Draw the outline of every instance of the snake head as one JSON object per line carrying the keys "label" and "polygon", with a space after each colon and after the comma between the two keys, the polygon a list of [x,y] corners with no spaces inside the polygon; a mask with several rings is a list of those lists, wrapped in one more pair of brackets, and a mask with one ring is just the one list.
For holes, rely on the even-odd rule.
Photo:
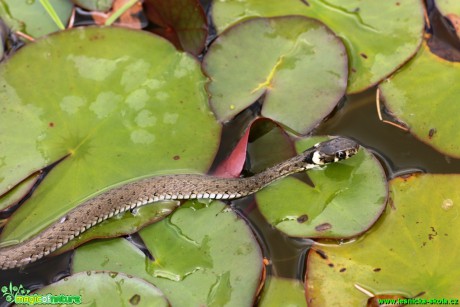
{"label": "snake head", "polygon": [[311,157],[311,161],[316,165],[320,166],[322,165],[347,159],[357,153],[359,149],[359,144],[352,140],[342,137],[338,137],[324,142],[319,143],[314,146],[316,149]]}

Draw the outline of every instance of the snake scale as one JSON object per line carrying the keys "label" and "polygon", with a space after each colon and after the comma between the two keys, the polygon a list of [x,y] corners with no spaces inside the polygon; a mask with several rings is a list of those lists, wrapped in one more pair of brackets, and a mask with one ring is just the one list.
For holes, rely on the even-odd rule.
{"label": "snake scale", "polygon": [[101,222],[115,215],[156,201],[199,198],[222,199],[233,199],[243,197],[254,193],[276,180],[291,174],[348,158],[358,152],[359,146],[355,141],[339,137],[315,145],[302,153],[250,177],[242,178],[222,178],[204,175],[184,174],[156,176],[125,184],[102,193],[82,203],[35,236],[15,245],[0,248],[0,269],[4,270],[23,266],[36,261],[48,255],[88,229]]}

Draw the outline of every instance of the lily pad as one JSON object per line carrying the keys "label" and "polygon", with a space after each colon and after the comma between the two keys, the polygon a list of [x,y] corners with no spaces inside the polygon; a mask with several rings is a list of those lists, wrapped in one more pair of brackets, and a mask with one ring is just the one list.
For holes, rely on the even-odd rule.
{"label": "lily pad", "polygon": [[307,286],[307,300],[318,306],[364,306],[369,297],[356,289],[355,285],[375,295],[398,294],[406,298],[429,299],[450,299],[458,297],[460,271],[456,269],[460,262],[456,254],[460,246],[460,242],[457,231],[460,226],[459,211],[460,196],[459,191],[460,175],[443,175],[425,174],[406,178],[395,178],[390,183],[392,205],[387,208],[381,219],[370,232],[355,242],[339,245],[318,245],[309,251],[306,276]]}
{"label": "lily pad", "polygon": [[8,208],[17,204],[29,193],[31,192],[34,186],[38,181],[42,175],[38,172],[33,174],[22,182],[13,187],[12,185],[10,190],[4,195],[0,196],[0,210],[4,210]]}
{"label": "lily pad", "polygon": [[183,50],[197,56],[203,51],[208,33],[207,19],[204,11],[198,0],[147,0],[143,3],[146,12],[147,18],[157,26],[151,31],[164,37],[173,43],[179,50]]}
{"label": "lily pad", "polygon": [[141,279],[130,276],[121,273],[98,271],[87,271],[67,277],[53,284],[47,286],[35,292],[34,295],[42,295],[47,299],[49,299],[48,304],[72,305],[101,306],[169,306],[168,301],[160,290],[151,284]]}
{"label": "lily pad", "polygon": [[60,254],[83,244],[94,239],[103,238],[108,238],[131,234],[144,227],[157,221],[158,221],[172,213],[180,204],[178,201],[163,201],[150,204],[146,206],[138,208],[133,212],[131,211],[125,212],[107,220],[89,229],[54,252],[52,255]]}
{"label": "lily pad", "polygon": [[345,48],[339,39],[322,24],[314,20],[300,16],[272,18],[258,18],[249,20],[236,25],[219,36],[210,47],[203,61],[203,68],[211,80],[207,88],[211,96],[210,103],[218,119],[224,122],[229,120],[264,95],[262,115],[278,122],[299,133],[306,133],[318,124],[326,115],[330,113],[345,92],[347,75],[347,58]]}
{"label": "lily pad", "polygon": [[457,101],[460,94],[460,63],[447,61],[430,52],[425,43],[415,57],[397,73],[379,86],[386,106],[399,121],[405,123],[409,128],[411,133],[424,142],[443,153],[456,157],[460,157],[460,123],[457,115],[460,111],[460,105],[453,102]]}
{"label": "lily pad", "polygon": [[91,243],[77,249],[74,257],[73,270],[75,272],[100,269],[121,272],[145,279],[155,285],[165,293],[173,306],[249,306],[253,304],[262,271],[262,258],[260,248],[249,227],[230,209],[220,202],[216,201],[206,204],[195,201],[188,201],[167,218],[138,232],[155,260],[150,260],[135,247],[124,239],[114,239]]}
{"label": "lily pad", "polygon": [[460,38],[460,2],[455,0],[436,0],[434,1],[436,5],[436,6],[443,16],[445,16],[452,24],[456,32],[458,37]]}
{"label": "lily pad", "polygon": [[267,119],[261,118],[253,123],[249,137],[247,151],[251,173],[258,173],[263,171],[267,168],[290,158],[296,154],[293,144],[287,133],[278,125],[272,121]]}
{"label": "lily pad", "polygon": [[95,11],[106,12],[111,9],[113,4],[114,0],[100,0],[96,1],[92,0],[72,0],[75,4],[87,10],[91,11]]}
{"label": "lily pad", "polygon": [[119,28],[88,27],[61,32],[26,46],[0,68],[0,98],[2,105],[0,116],[0,150],[2,157],[0,167],[0,191],[6,191],[32,173],[65,157],[45,178],[29,200],[16,211],[2,233],[2,241],[19,242],[39,231],[88,198],[106,189],[125,182],[160,173],[206,172],[212,162],[219,143],[221,127],[210,112],[204,87],[206,80],[197,61],[189,55],[178,51],[164,39],[148,33]]}
{"label": "lily pad", "polygon": [[[362,91],[376,84],[393,72],[408,60],[417,50],[421,42],[424,25],[423,14],[424,10],[422,2],[418,0],[397,1],[325,0],[313,0],[303,1],[295,0],[275,1],[269,2],[262,0],[218,0],[213,3],[213,20],[220,32],[234,24],[255,17],[268,17],[288,15],[303,15],[320,20],[336,33],[343,41],[347,49],[350,60],[350,71],[347,93],[354,93]],[[261,38],[255,35],[252,39],[257,43]],[[261,46],[259,50],[263,50],[260,55],[268,51]]]}
{"label": "lily pad", "polygon": [[[259,209],[269,223],[290,236],[317,238],[343,238],[355,236],[365,231],[373,225],[384,209],[387,197],[387,187],[385,174],[377,160],[365,149],[361,149],[358,154],[347,160],[329,165],[324,168],[309,170],[308,174],[314,184],[314,188],[302,181],[291,176],[274,183],[255,194]],[[316,137],[298,141],[296,145],[298,153],[325,139]]]}
{"label": "lily pad", "polygon": [[276,277],[271,276],[268,280],[261,295],[261,297],[258,306],[262,307],[295,306],[300,307],[307,306],[305,298],[304,285],[298,280],[288,279]]}
{"label": "lily pad", "polygon": [[[39,37],[60,30],[56,24],[42,5],[40,0],[0,0],[0,16],[13,31],[20,31],[33,37]],[[73,5],[70,0],[49,0],[49,1],[61,22],[62,24],[66,25],[72,13]]]}

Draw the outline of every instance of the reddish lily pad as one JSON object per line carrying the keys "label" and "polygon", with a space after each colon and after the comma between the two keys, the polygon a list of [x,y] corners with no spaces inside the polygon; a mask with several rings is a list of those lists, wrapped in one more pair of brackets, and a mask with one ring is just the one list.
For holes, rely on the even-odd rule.
{"label": "reddish lily pad", "polygon": [[443,15],[450,21],[454,28],[456,32],[458,37],[460,38],[460,2],[456,0],[436,0],[434,1],[438,9],[441,13]]}
{"label": "reddish lily pad", "polygon": [[459,191],[460,175],[443,175],[425,174],[402,178],[395,178],[390,183],[392,205],[388,206],[382,217],[372,230],[363,237],[354,242],[340,245],[325,245],[319,244],[310,251],[308,256],[306,280],[307,284],[307,299],[314,306],[365,306],[369,296],[358,290],[356,286],[374,295],[397,294],[405,298],[430,299],[454,299],[458,297],[460,271],[457,269],[460,263],[457,254],[460,247],[460,242],[457,230],[460,226],[459,212],[460,196]]}
{"label": "reddish lily pad", "polygon": [[144,2],[147,18],[152,22],[159,27],[153,29],[153,32],[162,36],[170,41],[180,50],[186,51],[196,56],[203,51],[208,31],[206,16],[198,0],[146,0]]}
{"label": "reddish lily pad", "polygon": [[71,305],[100,306],[169,306],[169,303],[160,290],[153,285],[141,279],[130,276],[120,273],[100,271],[88,271],[75,274],[43,288],[35,292],[34,295],[42,295],[50,300],[48,304]]}
{"label": "reddish lily pad", "polygon": [[460,63],[448,61],[433,54],[425,43],[416,56],[406,65],[394,75],[379,86],[386,106],[399,121],[405,123],[411,133],[424,142],[443,153],[456,157],[460,157],[460,122],[457,118],[460,111],[460,105],[452,102],[458,101],[460,93]]}
{"label": "reddish lily pad", "polygon": [[147,258],[133,245],[123,239],[114,239],[91,243],[77,249],[74,257],[73,270],[75,272],[100,269],[121,272],[149,281],[165,293],[173,306],[249,306],[253,304],[262,271],[262,255],[256,240],[248,226],[230,209],[220,202],[214,201],[207,204],[196,201],[188,201],[165,219],[143,229],[139,233],[154,259]]}
{"label": "reddish lily pad", "polygon": [[223,33],[213,42],[203,61],[203,68],[211,80],[207,89],[211,96],[210,103],[218,119],[224,122],[229,120],[263,96],[262,115],[278,122],[299,133],[306,133],[318,124],[334,107],[345,92],[347,75],[347,59],[345,49],[340,40],[322,24],[314,20],[300,16],[290,16],[274,18],[260,18],[252,19],[236,25]]}
{"label": "reddish lily pad", "polygon": [[[303,15],[320,20],[335,32],[343,41],[346,46],[350,60],[350,70],[348,86],[348,93],[354,93],[362,91],[376,84],[389,75],[406,62],[417,50],[421,42],[424,25],[423,13],[424,9],[422,1],[416,0],[395,1],[327,0],[311,0],[305,1],[295,0],[273,1],[269,3],[262,0],[218,0],[213,3],[213,20],[220,32],[227,28],[231,25],[255,17],[268,17],[288,15]],[[257,43],[261,38],[255,35],[252,39]],[[267,51],[261,46],[260,50]]]}
{"label": "reddish lily pad", "polygon": [[[256,199],[260,210],[269,223],[290,236],[318,238],[342,238],[355,236],[365,231],[373,225],[385,207],[387,196],[387,187],[385,174],[379,163],[366,149],[362,148],[357,155],[347,160],[329,165],[324,168],[309,170],[308,174],[314,184],[314,188],[302,181],[291,176],[274,183],[262,190],[256,193]],[[297,149],[299,153],[320,141],[324,141],[324,138],[309,138],[297,142]]]}
{"label": "reddish lily pad", "polygon": [[189,55],[178,51],[164,39],[148,33],[120,28],[87,27],[64,31],[26,46],[0,67],[0,98],[3,110],[0,114],[0,150],[2,157],[0,168],[0,191],[5,191],[33,173],[65,157],[44,179],[31,197],[12,216],[2,234],[2,240],[17,243],[36,233],[91,196],[115,185],[160,173],[206,172],[212,162],[218,146],[221,128],[209,110],[204,85],[206,80],[197,61]]}

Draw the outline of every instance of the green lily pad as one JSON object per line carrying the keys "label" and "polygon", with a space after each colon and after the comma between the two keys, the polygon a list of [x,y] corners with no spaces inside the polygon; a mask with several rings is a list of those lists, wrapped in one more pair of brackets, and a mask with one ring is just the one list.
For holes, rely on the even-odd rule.
{"label": "green lily pad", "polygon": [[[347,160],[329,165],[321,169],[313,169],[307,172],[315,187],[291,176],[274,183],[255,194],[259,209],[269,223],[290,236],[317,238],[342,238],[355,236],[365,231],[372,226],[384,209],[387,197],[387,186],[385,174],[377,160],[366,149],[361,149],[358,154]],[[325,139],[316,137],[298,141],[296,145],[298,153]]]}
{"label": "green lily pad", "polygon": [[307,299],[319,306],[364,306],[369,297],[356,289],[354,284],[376,295],[389,294],[398,294],[408,298],[427,299],[458,298],[460,271],[456,269],[460,262],[456,254],[460,246],[458,231],[460,226],[459,211],[460,196],[458,190],[460,183],[460,175],[441,175],[425,174],[406,178],[395,178],[390,183],[392,203],[374,228],[363,237],[354,242],[340,245],[319,245],[310,250],[308,257],[306,280],[307,280]]}
{"label": "green lily pad", "polygon": [[457,101],[460,94],[460,63],[447,61],[430,52],[429,48],[424,44],[416,56],[396,74],[383,83],[379,87],[386,106],[399,121],[405,123],[409,128],[411,133],[424,142],[443,153],[456,157],[460,157],[460,123],[457,118],[460,108],[458,104],[453,102]]}
{"label": "green lily pad", "polygon": [[277,121],[299,133],[306,133],[318,124],[326,115],[330,113],[345,92],[347,75],[347,59],[344,47],[340,40],[323,25],[317,21],[300,16],[289,16],[274,18],[257,18],[238,24],[222,34],[213,42],[203,61],[203,68],[211,80],[207,88],[211,96],[210,103],[218,119],[225,122],[229,120],[264,95],[262,115]]}
{"label": "green lily pad", "polygon": [[305,293],[303,284],[297,280],[281,278],[272,276],[268,280],[261,295],[261,297],[258,306],[262,307],[295,306],[301,307],[303,306],[307,306],[305,298]]}
{"label": "green lily pad", "polygon": [[456,32],[458,37],[460,38],[460,2],[455,0],[434,0],[436,6],[443,16],[445,16],[452,24],[455,29]]}
{"label": "green lily pad", "polygon": [[[0,0],[0,16],[13,31],[20,31],[33,37],[39,37],[60,30],[59,28],[38,0]],[[71,15],[73,7],[73,3],[69,0],[49,0],[49,1],[61,22],[66,25]]]}
{"label": "green lily pad", "polygon": [[108,238],[131,234],[144,227],[157,221],[158,221],[172,213],[180,204],[178,201],[164,201],[160,202],[156,202],[143,207],[138,208],[135,212],[128,211],[107,220],[89,229],[54,252],[53,255],[60,254],[83,244],[94,239],[103,238]]}
{"label": "green lily pad", "polygon": [[126,275],[121,273],[88,271],[75,274],[43,288],[35,292],[34,295],[42,295],[48,300],[49,304],[70,305],[77,306],[81,304],[88,306],[169,306],[168,301],[160,290],[151,284],[141,279]]}
{"label": "green lily pad", "polygon": [[15,186],[11,186],[11,190],[10,190],[4,195],[0,196],[0,210],[3,210],[15,205],[25,197],[32,189],[39,179],[41,174],[38,172],[33,174],[29,177]]}
{"label": "green lily pad", "polygon": [[[269,2],[262,0],[218,0],[213,3],[213,20],[220,32],[227,28],[231,25],[247,19],[261,16],[266,17],[289,15],[303,15],[320,20],[335,32],[343,41],[347,49],[350,60],[350,70],[348,86],[348,93],[354,93],[362,91],[376,84],[396,70],[416,52],[422,40],[422,35],[424,27],[423,8],[422,2],[418,0],[394,1],[326,0],[313,0],[303,1],[295,0],[275,1]],[[259,50],[260,56],[268,51],[261,46]],[[262,38],[255,36],[251,38],[257,43]]]}
{"label": "green lily pad", "polygon": [[92,11],[96,11],[105,12],[109,11],[112,7],[114,0],[96,0],[98,1],[90,0],[73,0],[74,3],[79,6],[87,10]]}
{"label": "green lily pad", "polygon": [[214,201],[207,205],[196,201],[189,201],[165,219],[138,232],[155,259],[150,260],[129,242],[123,239],[114,239],[91,243],[78,248],[75,253],[73,267],[74,272],[100,269],[121,272],[145,279],[155,285],[165,293],[173,306],[251,306],[254,300],[262,271],[262,258],[260,249],[249,227],[230,209],[220,202]]}
{"label": "green lily pad", "polygon": [[0,191],[6,191],[32,173],[66,157],[52,169],[28,201],[15,212],[2,234],[2,241],[19,242],[36,233],[94,194],[125,182],[160,173],[206,172],[212,162],[219,143],[221,127],[216,121],[209,109],[204,85],[206,80],[197,61],[186,53],[179,52],[167,41],[149,33],[119,28],[106,28],[90,27],[61,32],[26,46],[0,68],[0,99],[2,106],[0,117],[0,150],[2,157],[0,167]]}

